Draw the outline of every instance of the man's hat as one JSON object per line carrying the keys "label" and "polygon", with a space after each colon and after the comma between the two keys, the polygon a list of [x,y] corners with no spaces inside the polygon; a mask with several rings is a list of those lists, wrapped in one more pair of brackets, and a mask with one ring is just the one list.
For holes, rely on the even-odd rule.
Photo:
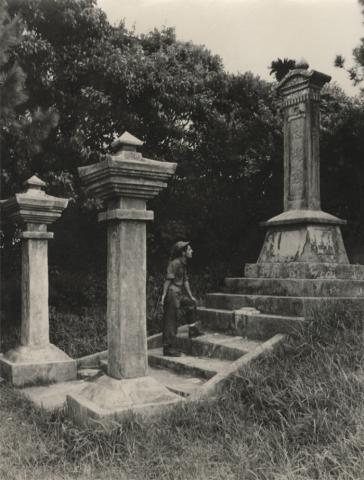
{"label": "man's hat", "polygon": [[173,246],[171,252],[171,257],[176,257],[186,246],[190,244],[190,242],[188,241],[177,241]]}

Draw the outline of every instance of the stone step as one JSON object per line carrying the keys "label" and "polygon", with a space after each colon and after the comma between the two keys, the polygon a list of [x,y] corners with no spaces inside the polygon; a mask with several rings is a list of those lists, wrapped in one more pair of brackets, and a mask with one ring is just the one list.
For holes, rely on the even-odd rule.
{"label": "stone step", "polygon": [[[202,322],[203,328],[213,328],[219,331],[225,332],[229,331],[236,335],[239,335],[247,339],[260,340],[266,340],[279,333],[287,334],[291,334],[301,330],[304,324],[304,317],[298,316],[289,316],[261,313],[245,315],[235,315],[234,311],[228,310],[220,310],[198,307],[198,319]],[[224,315],[218,314],[224,311]]]}
{"label": "stone step", "polygon": [[226,293],[232,293],[255,294],[258,292],[263,295],[287,296],[324,297],[357,297],[364,296],[364,280],[324,279],[265,278],[225,278]]}
{"label": "stone step", "polygon": [[180,357],[164,356],[163,353],[162,348],[157,348],[148,351],[148,355],[149,365],[152,367],[162,367],[171,369],[181,374],[187,374],[191,376],[208,379],[221,372],[229,366],[230,366],[232,362],[228,360],[224,360],[216,358],[200,357],[187,355],[183,355]]}
{"label": "stone step", "polygon": [[179,374],[173,370],[168,369],[164,368],[156,367],[149,366],[148,371],[150,375],[173,392],[178,394],[184,397],[188,397],[196,392],[206,383],[206,379],[198,377],[187,375]]}
{"label": "stone step", "polygon": [[191,339],[184,335],[178,335],[176,343],[177,348],[181,349],[185,354],[195,356],[201,356],[211,358],[216,358],[233,361],[250,352],[259,346],[262,342],[259,342],[243,338],[239,335],[231,335],[215,332],[206,332],[205,334],[197,338]]}
{"label": "stone step", "polygon": [[308,321],[312,316],[312,312],[315,311],[319,314],[329,311],[338,315],[349,315],[353,318],[360,320],[364,306],[364,298],[354,297],[300,297],[280,296],[258,295],[228,294],[224,293],[215,293],[206,295],[206,307],[210,309],[235,310],[245,307],[253,307],[263,313],[286,316],[296,316],[303,317]]}
{"label": "stone step", "polygon": [[234,328],[234,314],[233,310],[199,307],[197,309],[197,316],[198,320],[202,322],[202,328],[204,329],[215,330],[221,332],[233,332]]}
{"label": "stone step", "polygon": [[331,279],[364,280],[364,265],[339,264],[329,263],[311,263],[291,262],[289,263],[266,263],[246,264],[244,270],[244,276],[250,278],[282,278]]}
{"label": "stone step", "polygon": [[[173,392],[185,397],[193,394],[206,382],[206,378],[202,378],[199,376],[195,376],[188,374],[178,373],[172,369],[159,365],[154,366],[148,365],[148,374]],[[100,366],[104,374],[107,373],[107,360],[100,360]]]}
{"label": "stone step", "polygon": [[205,298],[206,308],[229,310],[237,310],[243,307],[253,307],[263,313],[273,314],[287,316],[302,316],[304,308],[303,306],[304,302],[302,297],[273,296],[261,295],[228,294],[228,293],[210,293],[212,294],[207,294]]}

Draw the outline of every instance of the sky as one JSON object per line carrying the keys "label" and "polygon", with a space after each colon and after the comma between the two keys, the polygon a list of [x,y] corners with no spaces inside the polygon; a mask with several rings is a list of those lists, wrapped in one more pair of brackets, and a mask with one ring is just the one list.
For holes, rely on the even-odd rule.
{"label": "sky", "polygon": [[106,12],[110,22],[117,25],[122,19],[128,28],[135,28],[136,33],[146,33],[155,28],[168,27],[175,27],[177,39],[205,46],[213,53],[219,55],[222,59],[226,70],[233,73],[250,71],[269,81],[269,66],[272,60],[279,58],[305,59],[311,68],[332,76],[332,82],[337,82],[347,94],[354,95],[360,90],[350,82],[346,72],[333,66],[335,55],[340,54],[345,57],[347,67],[352,66],[352,51],[360,42],[360,38],[364,36],[363,16],[358,0],[97,0],[98,6]]}

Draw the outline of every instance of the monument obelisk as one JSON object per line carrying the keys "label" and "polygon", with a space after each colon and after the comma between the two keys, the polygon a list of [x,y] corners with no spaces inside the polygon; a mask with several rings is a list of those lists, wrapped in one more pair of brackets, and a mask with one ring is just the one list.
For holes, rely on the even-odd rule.
{"label": "monument obelisk", "polygon": [[268,228],[263,246],[257,264],[298,262],[309,263],[322,263],[349,264],[339,225],[345,225],[345,221],[321,210],[320,187],[320,167],[319,144],[320,114],[319,108],[321,88],[331,80],[329,76],[319,72],[298,68],[288,73],[278,85],[278,91],[281,96],[284,113],[284,212],[261,224]]}

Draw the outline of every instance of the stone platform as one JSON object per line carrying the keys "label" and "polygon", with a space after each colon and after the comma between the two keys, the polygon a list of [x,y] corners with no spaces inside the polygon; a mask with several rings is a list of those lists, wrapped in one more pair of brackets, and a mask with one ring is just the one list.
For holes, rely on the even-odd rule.
{"label": "stone platform", "polygon": [[246,264],[244,271],[245,277],[252,278],[286,278],[309,279],[327,279],[350,280],[364,280],[364,265],[355,265],[347,263],[331,263],[297,262],[262,262],[253,264]]}
{"label": "stone platform", "polygon": [[76,361],[71,358],[64,352],[52,344],[37,346],[19,346],[3,355],[0,355],[0,372],[5,379],[17,387],[23,387],[29,385],[37,385],[58,382],[62,382],[75,379],[77,374],[77,368]]}
{"label": "stone platform", "polygon": [[[198,309],[199,319],[205,328],[214,327],[221,331],[229,329],[244,335],[259,339],[278,333],[292,333],[304,327],[305,322],[313,321],[323,321],[325,317],[333,315],[344,318],[350,317],[354,321],[362,321],[364,317],[364,265],[358,265],[326,263],[283,262],[281,263],[268,263],[246,264],[245,269],[245,277],[225,279],[225,287],[222,292],[212,293],[206,296],[205,307]],[[249,315],[238,315],[239,309],[252,309]]]}
{"label": "stone platform", "polygon": [[93,382],[90,382],[81,392],[68,395],[66,410],[68,415],[74,422],[80,426],[93,426],[99,423],[105,426],[111,427],[115,422],[119,422],[132,413],[146,417],[150,417],[163,412],[179,403],[183,401],[182,397],[170,391],[163,385],[153,378],[149,376],[121,380],[112,378],[106,375],[103,375]]}

